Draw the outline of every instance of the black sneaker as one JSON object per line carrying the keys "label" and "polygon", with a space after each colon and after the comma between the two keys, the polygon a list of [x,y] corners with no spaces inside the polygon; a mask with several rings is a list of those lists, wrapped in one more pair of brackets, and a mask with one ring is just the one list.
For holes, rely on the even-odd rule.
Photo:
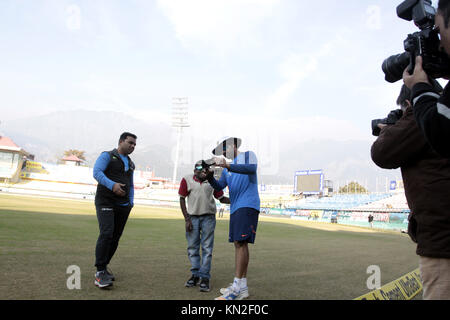
{"label": "black sneaker", "polygon": [[106,270],[102,270],[104,271],[100,271],[95,274],[95,282],[94,280],[95,285],[99,287],[100,288],[105,288],[113,285],[112,281],[108,276],[106,273]]}
{"label": "black sneaker", "polygon": [[203,278],[202,278],[200,282],[200,291],[203,292],[209,292],[210,290],[209,279]]}
{"label": "black sneaker", "polygon": [[115,281],[115,277],[110,269],[109,271],[108,268],[105,270],[107,276],[108,276],[111,281]]}
{"label": "black sneaker", "polygon": [[191,277],[185,284],[186,287],[195,287],[200,279],[199,277],[192,275]]}

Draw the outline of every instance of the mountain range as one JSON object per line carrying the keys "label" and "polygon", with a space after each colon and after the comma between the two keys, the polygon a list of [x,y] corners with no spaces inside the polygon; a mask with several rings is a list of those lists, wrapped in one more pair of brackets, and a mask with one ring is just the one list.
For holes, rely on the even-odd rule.
{"label": "mountain range", "polygon": [[[81,110],[59,111],[40,116],[26,117],[14,120],[2,121],[0,131],[28,152],[34,155],[36,161],[56,163],[63,155],[65,150],[76,149],[85,151],[86,164],[92,167],[100,152],[116,147],[121,133],[125,131],[132,132],[138,136],[136,150],[131,156],[139,170],[151,169],[159,177],[172,178],[174,163],[174,152],[177,140],[175,129],[170,124],[150,119],[140,119],[118,112]],[[371,142],[354,139],[339,142],[331,139],[310,140],[306,141],[290,137],[288,143],[279,143],[277,154],[269,156],[276,161],[276,169],[265,175],[259,174],[259,182],[266,184],[293,184],[295,170],[324,169],[325,179],[334,181],[334,187],[341,186],[350,181],[356,181],[374,191],[384,191],[388,180],[401,179],[400,170],[384,170],[377,167],[370,159],[370,150]],[[187,163],[181,157],[178,168],[178,178],[191,172],[193,164]],[[259,164],[266,159],[259,157]]]}

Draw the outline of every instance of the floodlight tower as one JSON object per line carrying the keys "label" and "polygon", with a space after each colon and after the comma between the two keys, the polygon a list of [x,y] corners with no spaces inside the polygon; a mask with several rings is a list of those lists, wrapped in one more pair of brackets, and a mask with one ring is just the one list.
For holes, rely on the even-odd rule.
{"label": "floodlight tower", "polygon": [[176,184],[177,169],[178,165],[179,155],[180,142],[183,128],[190,126],[188,122],[188,98],[184,97],[177,97],[172,99],[172,127],[176,128],[177,132],[177,139],[175,159],[173,175],[172,183]]}

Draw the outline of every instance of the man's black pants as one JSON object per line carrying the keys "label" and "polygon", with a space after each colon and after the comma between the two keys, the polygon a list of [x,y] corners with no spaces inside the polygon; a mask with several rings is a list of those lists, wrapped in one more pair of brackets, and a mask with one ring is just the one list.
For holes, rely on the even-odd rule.
{"label": "man's black pants", "polygon": [[99,229],[100,233],[97,242],[95,252],[96,260],[95,265],[98,271],[104,270],[109,263],[115,252],[118,246],[119,240],[121,236],[128,218],[131,208],[130,206],[117,206],[96,206],[97,217],[99,225]]}

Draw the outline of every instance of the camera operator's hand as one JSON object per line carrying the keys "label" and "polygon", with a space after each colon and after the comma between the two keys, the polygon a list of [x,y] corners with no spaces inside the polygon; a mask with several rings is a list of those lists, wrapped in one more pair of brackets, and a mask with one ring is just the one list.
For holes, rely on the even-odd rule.
{"label": "camera operator's hand", "polygon": [[214,177],[214,169],[212,168],[208,168],[206,171],[206,180],[208,180]]}
{"label": "camera operator's hand", "polygon": [[378,123],[377,126],[379,129],[382,129],[388,125],[386,124]]}
{"label": "camera operator's hand", "polygon": [[220,167],[229,169],[230,168],[229,165],[224,158],[220,158],[219,157],[215,158],[215,161],[216,165]]}
{"label": "camera operator's hand", "polygon": [[422,62],[422,58],[421,56],[417,56],[415,62],[415,66],[414,71],[412,75],[407,71],[407,68],[404,70],[403,77],[404,84],[410,89],[416,84],[421,82],[428,83],[429,83],[428,76],[424,70],[423,71]]}

